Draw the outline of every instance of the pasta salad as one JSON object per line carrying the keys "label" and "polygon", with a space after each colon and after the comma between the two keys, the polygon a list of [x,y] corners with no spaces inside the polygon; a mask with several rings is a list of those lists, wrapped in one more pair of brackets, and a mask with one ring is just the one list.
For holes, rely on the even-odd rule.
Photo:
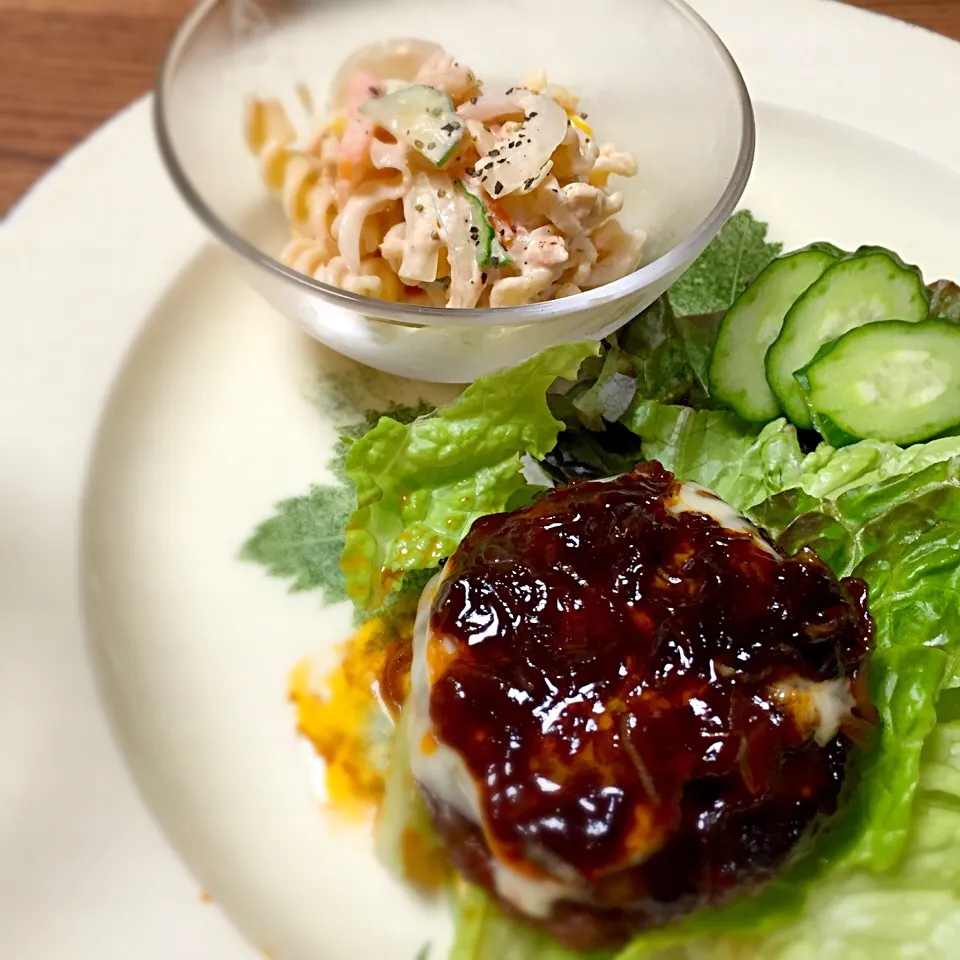
{"label": "pasta salad", "polygon": [[281,199],[293,236],[280,256],[284,264],[306,275],[356,294],[428,307],[512,307],[570,296],[624,277],[639,267],[646,235],[626,229],[617,221],[624,197],[609,187],[610,176],[633,177],[638,173],[635,159],[610,144],[599,145],[572,92],[550,83],[542,72],[501,93],[486,92],[474,72],[433,43],[408,39],[363,47],[343,64],[332,86],[332,112],[305,145],[297,145],[297,132],[279,100],[249,99],[244,129],[249,148],[259,159],[264,184]]}

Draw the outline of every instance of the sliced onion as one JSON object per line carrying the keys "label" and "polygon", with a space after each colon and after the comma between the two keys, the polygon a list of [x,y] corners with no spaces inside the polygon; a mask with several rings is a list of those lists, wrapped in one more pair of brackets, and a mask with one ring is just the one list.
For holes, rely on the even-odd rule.
{"label": "sliced onion", "polygon": [[530,91],[519,88],[507,94],[493,94],[485,95],[464,103],[457,109],[457,113],[465,120],[475,120],[486,122],[505,117],[518,117],[524,113],[523,101],[531,96]]}
{"label": "sliced onion", "polygon": [[459,195],[450,176],[431,173],[430,177],[434,190],[434,203],[443,238],[447,248],[447,255],[451,273],[448,308],[472,308],[476,306],[483,290],[476,258],[476,248],[470,236],[471,219],[466,200]]}
{"label": "sliced onion", "polygon": [[566,135],[568,121],[566,112],[550,98],[524,92],[519,102],[525,117],[518,131],[507,137],[501,137],[497,147],[475,165],[478,177],[489,195],[496,198],[512,194],[523,195],[536,189],[549,173],[552,166],[551,157]]}
{"label": "sliced onion", "polygon": [[439,253],[438,224],[434,189],[426,175],[420,174],[415,179],[413,185],[404,198],[404,217],[406,225],[402,261],[398,273],[403,281],[415,284],[430,283],[437,279]]}

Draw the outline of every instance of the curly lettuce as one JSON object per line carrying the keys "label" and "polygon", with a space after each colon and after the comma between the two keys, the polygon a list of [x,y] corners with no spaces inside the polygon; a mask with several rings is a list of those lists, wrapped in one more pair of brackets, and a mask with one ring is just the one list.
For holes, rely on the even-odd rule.
{"label": "curly lettuce", "polygon": [[902,476],[911,477],[929,466],[960,456],[960,437],[947,437],[904,449],[894,444],[867,440],[837,450],[825,442],[805,456],[795,428],[782,418],[761,426],[746,423],[733,413],[664,404],[641,399],[633,402],[621,421],[640,438],[643,458],[657,461],[683,479],[704,485],[736,508],[744,511],[783,491],[795,489],[809,495],[810,502],[837,498],[847,491]]}
{"label": "curly lettuce", "polygon": [[435,413],[404,425],[387,416],[351,446],[346,456],[345,473],[356,486],[357,505],[348,522],[341,564],[349,596],[361,608],[378,607],[405,571],[433,567],[450,554],[478,517],[502,511],[516,494],[527,486],[520,459],[525,455],[542,459],[554,445],[563,424],[551,414],[545,393],[557,378],[574,379],[583,360],[599,353],[599,343],[586,342],[555,346],[516,367],[482,378],[467,388],[460,397]]}

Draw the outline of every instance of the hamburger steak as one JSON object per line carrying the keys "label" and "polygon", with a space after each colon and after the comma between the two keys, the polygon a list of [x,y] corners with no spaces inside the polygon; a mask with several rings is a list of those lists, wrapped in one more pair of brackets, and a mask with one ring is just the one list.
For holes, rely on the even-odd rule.
{"label": "hamburger steak", "polygon": [[425,592],[418,613],[409,703],[412,770],[452,859],[468,879],[485,887],[508,912],[548,931],[571,948],[586,949],[619,944],[631,934],[758,887],[773,877],[822,816],[835,810],[851,740],[871,714],[863,680],[873,633],[862,582],[838,579],[810,550],[786,559],[747,521],[708,491],[679,482],[657,463],[648,463],[615,479],[577,483],[545,493],[529,507],[480,519]]}

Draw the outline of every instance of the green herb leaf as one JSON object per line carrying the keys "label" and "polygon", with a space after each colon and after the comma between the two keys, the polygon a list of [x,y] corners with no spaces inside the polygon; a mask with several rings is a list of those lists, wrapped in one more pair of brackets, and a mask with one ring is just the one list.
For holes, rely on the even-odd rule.
{"label": "green herb leaf", "polygon": [[707,367],[719,325],[720,314],[679,319],[671,306],[671,299],[665,294],[617,333],[616,342],[632,363],[636,380],[636,394],[638,398],[666,403],[688,402],[696,406],[703,405],[707,397]]}
{"label": "green herb leaf", "polygon": [[[261,564],[273,576],[291,580],[290,592],[317,590],[322,591],[324,603],[330,604],[348,599],[340,562],[345,540],[345,527],[355,504],[354,489],[345,472],[346,455],[353,443],[376,426],[385,411],[367,410],[359,421],[342,427],[328,468],[339,482],[339,486],[313,485],[307,495],[284,500],[277,504],[274,516],[260,524],[241,550],[241,559]],[[431,412],[434,407],[421,401],[414,405],[390,404],[385,412],[400,423],[408,423]],[[417,579],[401,586],[401,593],[418,592],[422,585]]]}
{"label": "green herb leaf", "polygon": [[599,343],[556,345],[521,365],[477,380],[460,397],[431,416],[406,425],[384,416],[375,428],[354,443],[346,457],[346,472],[356,485],[358,505],[348,524],[341,563],[350,596],[359,607],[377,607],[394,587],[401,572],[433,566],[450,554],[478,517],[503,510],[511,497],[528,483],[521,472],[521,454],[542,458],[553,446],[563,425],[551,415],[545,393],[556,378],[574,379],[584,358],[599,354]]}
{"label": "green herb leaf", "polygon": [[345,600],[347,596],[339,561],[344,542],[344,527],[354,505],[354,496],[351,488],[314,485],[306,496],[287,499],[277,504],[275,515],[258,526],[241,551],[241,558],[264,565],[271,575],[291,580],[291,592],[322,590],[326,604]]}
{"label": "green herb leaf", "polygon": [[682,317],[726,311],[752,280],[782,252],[782,244],[766,243],[767,224],[757,221],[749,211],[740,211],[733,216],[694,264],[669,290],[670,302],[677,316]]}

